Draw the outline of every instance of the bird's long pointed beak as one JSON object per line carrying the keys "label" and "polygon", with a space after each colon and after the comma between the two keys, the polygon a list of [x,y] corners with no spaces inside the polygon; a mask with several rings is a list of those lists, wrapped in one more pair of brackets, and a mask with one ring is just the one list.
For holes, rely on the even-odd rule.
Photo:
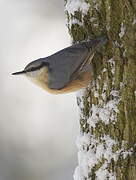
{"label": "bird's long pointed beak", "polygon": [[19,71],[19,72],[12,73],[12,75],[19,75],[27,73],[26,72],[24,69],[23,71]]}

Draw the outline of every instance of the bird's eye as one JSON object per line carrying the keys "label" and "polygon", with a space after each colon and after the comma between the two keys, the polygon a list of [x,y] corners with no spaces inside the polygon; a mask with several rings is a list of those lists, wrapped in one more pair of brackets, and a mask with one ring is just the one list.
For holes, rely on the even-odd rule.
{"label": "bird's eye", "polygon": [[36,71],[36,70],[40,68],[36,67],[31,67],[27,69],[26,68],[26,72]]}
{"label": "bird's eye", "polygon": [[30,72],[38,70],[45,66],[48,67],[49,67],[49,63],[47,62],[43,62],[37,66],[33,67],[35,66],[31,67],[30,66],[27,70],[26,68],[26,72]]}
{"label": "bird's eye", "polygon": [[40,68],[38,67],[32,67],[28,70],[33,71],[34,71]]}

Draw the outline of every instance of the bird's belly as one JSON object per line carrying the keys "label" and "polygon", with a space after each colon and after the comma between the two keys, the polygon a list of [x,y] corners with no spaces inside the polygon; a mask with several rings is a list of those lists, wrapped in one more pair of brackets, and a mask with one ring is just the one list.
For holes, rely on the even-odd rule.
{"label": "bird's belly", "polygon": [[32,81],[43,89],[49,92],[49,93],[56,94],[61,94],[68,93],[76,91],[80,90],[79,89],[87,87],[87,86],[89,83],[91,79],[90,72],[86,72],[84,73],[79,77],[76,79],[72,81],[66,86],[63,88],[58,90],[56,89],[51,89],[48,87],[48,83],[38,79],[39,80],[33,79],[30,80]]}

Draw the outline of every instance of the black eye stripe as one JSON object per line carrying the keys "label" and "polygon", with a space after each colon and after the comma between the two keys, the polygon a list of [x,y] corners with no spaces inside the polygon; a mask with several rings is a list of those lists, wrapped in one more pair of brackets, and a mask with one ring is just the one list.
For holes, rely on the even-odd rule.
{"label": "black eye stripe", "polygon": [[43,67],[45,67],[43,66],[49,67],[49,63],[48,62],[44,62],[42,63],[38,66],[36,67],[32,67],[28,69],[25,70],[25,72],[30,72],[38,70]]}

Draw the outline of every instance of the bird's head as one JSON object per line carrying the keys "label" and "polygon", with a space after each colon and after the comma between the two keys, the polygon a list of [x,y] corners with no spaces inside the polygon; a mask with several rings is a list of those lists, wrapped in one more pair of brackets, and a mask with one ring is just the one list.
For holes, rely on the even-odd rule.
{"label": "bird's head", "polygon": [[36,84],[43,87],[44,86],[46,85],[44,84],[48,84],[48,75],[49,63],[42,59],[37,59],[39,60],[36,60],[28,64],[23,71],[19,71],[19,72],[12,73],[12,75],[24,75],[30,80]]}
{"label": "bird's head", "polygon": [[49,64],[48,62],[41,60],[43,59],[39,59],[37,60],[36,60],[30,63],[25,67],[23,71],[19,71],[19,72],[12,73],[12,75],[26,75],[28,77],[33,78],[37,78],[44,72],[42,71],[47,72],[48,70]]}

